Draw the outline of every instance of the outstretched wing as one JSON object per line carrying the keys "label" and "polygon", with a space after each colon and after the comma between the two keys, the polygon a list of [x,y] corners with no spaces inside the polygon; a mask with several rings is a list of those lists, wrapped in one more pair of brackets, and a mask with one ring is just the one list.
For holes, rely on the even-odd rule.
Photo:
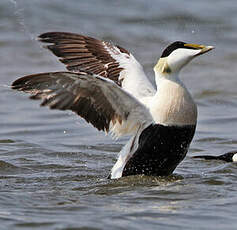
{"label": "outstretched wing", "polygon": [[53,72],[49,73],[44,73],[26,76],[18,79],[12,84],[12,88],[32,94],[31,99],[43,99],[42,106],[48,106],[52,109],[67,110],[72,110],[99,130],[110,131],[117,136],[135,132],[142,125],[150,124],[153,120],[148,110],[136,99],[111,81],[100,77],[96,75],[92,75],[84,72],[77,73],[65,72]]}
{"label": "outstretched wing", "polygon": [[60,61],[65,64],[69,71],[77,72],[84,71],[99,75],[106,78],[113,80],[114,82],[139,99],[145,96],[151,96],[155,94],[155,90],[150,82],[147,78],[140,63],[125,49],[105,41],[101,41],[93,38],[73,33],[59,32],[50,32],[39,35],[39,40],[45,43],[53,43],[46,47],[53,52],[56,56],[60,57]]}

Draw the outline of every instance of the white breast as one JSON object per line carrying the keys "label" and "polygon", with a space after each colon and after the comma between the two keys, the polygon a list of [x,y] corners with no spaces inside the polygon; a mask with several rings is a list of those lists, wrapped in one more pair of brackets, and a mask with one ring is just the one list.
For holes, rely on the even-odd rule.
{"label": "white breast", "polygon": [[158,87],[157,88],[157,92],[153,99],[150,101],[149,108],[154,120],[158,123],[168,125],[192,125],[196,124],[197,118],[197,107],[190,94],[186,88],[182,83],[182,82],[176,79],[176,81],[165,78],[161,78],[157,83]]}

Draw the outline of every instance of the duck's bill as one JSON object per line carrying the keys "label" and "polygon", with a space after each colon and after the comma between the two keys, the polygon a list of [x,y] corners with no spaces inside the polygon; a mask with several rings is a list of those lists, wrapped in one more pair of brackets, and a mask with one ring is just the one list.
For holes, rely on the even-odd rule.
{"label": "duck's bill", "polygon": [[213,49],[214,49],[214,46],[207,46],[196,44],[188,44],[188,43],[183,46],[188,47],[192,49],[200,50],[200,51],[197,55],[197,56],[208,52]]}
{"label": "duck's bill", "polygon": [[201,50],[200,54],[203,54],[208,52],[212,50],[213,48],[214,50],[214,46],[204,46]]}

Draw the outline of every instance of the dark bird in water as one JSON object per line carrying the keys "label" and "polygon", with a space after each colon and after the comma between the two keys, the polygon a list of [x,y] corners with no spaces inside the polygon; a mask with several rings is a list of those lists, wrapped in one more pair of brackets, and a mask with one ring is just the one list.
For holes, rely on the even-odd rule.
{"label": "dark bird in water", "polygon": [[195,156],[192,158],[199,158],[207,160],[219,160],[227,162],[237,162],[237,151],[231,151],[233,152],[229,152],[218,156],[206,155]]}
{"label": "dark bird in water", "polygon": [[96,129],[111,133],[114,136],[131,135],[130,139],[120,152],[118,159],[111,171],[110,178],[119,178],[123,176],[142,174],[146,175],[163,176],[170,175],[178,165],[185,157],[195,132],[197,117],[197,107],[186,87],[179,77],[180,70],[194,58],[213,49],[214,47],[187,43],[179,41],[173,43],[164,50],[154,69],[155,75],[156,87],[155,89],[144,73],[143,68],[130,52],[123,48],[108,42],[77,34],[60,32],[49,32],[39,36],[40,41],[46,43],[52,43],[46,47],[57,56],[61,62],[65,64],[68,71],[62,72],[52,72],[35,74],[19,78],[12,84],[12,88],[21,91],[32,94],[31,99],[42,99],[41,106],[48,106],[52,109],[71,110],[93,125]]}

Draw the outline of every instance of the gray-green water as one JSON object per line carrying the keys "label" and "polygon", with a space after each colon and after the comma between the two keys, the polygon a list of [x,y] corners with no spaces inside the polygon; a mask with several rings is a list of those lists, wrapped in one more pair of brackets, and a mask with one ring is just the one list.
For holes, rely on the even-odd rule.
{"label": "gray-green water", "polygon": [[[99,0],[82,1],[44,0],[1,0],[0,5],[0,179],[0,229],[156,229],[237,229],[237,164],[216,161],[210,162],[190,158],[195,155],[204,154],[215,155],[237,149],[237,5],[235,0],[223,1],[185,1],[123,0],[119,1]],[[81,33],[114,42],[130,50],[143,65],[150,78],[153,80],[152,68],[164,47],[169,43],[178,40],[216,46],[215,50],[194,60],[182,73],[182,79],[190,90],[199,108],[198,128],[188,155],[175,171],[174,175],[167,178],[141,177],[130,177],[112,181],[105,179],[116,160],[116,155],[127,140],[125,138],[115,141],[94,129],[72,113],[66,112],[51,111],[46,108],[40,108],[37,102],[28,100],[26,95],[13,91],[6,86],[20,76],[40,72],[64,70],[64,66],[49,52],[43,48],[35,39],[39,34],[48,31],[67,31]]]}

